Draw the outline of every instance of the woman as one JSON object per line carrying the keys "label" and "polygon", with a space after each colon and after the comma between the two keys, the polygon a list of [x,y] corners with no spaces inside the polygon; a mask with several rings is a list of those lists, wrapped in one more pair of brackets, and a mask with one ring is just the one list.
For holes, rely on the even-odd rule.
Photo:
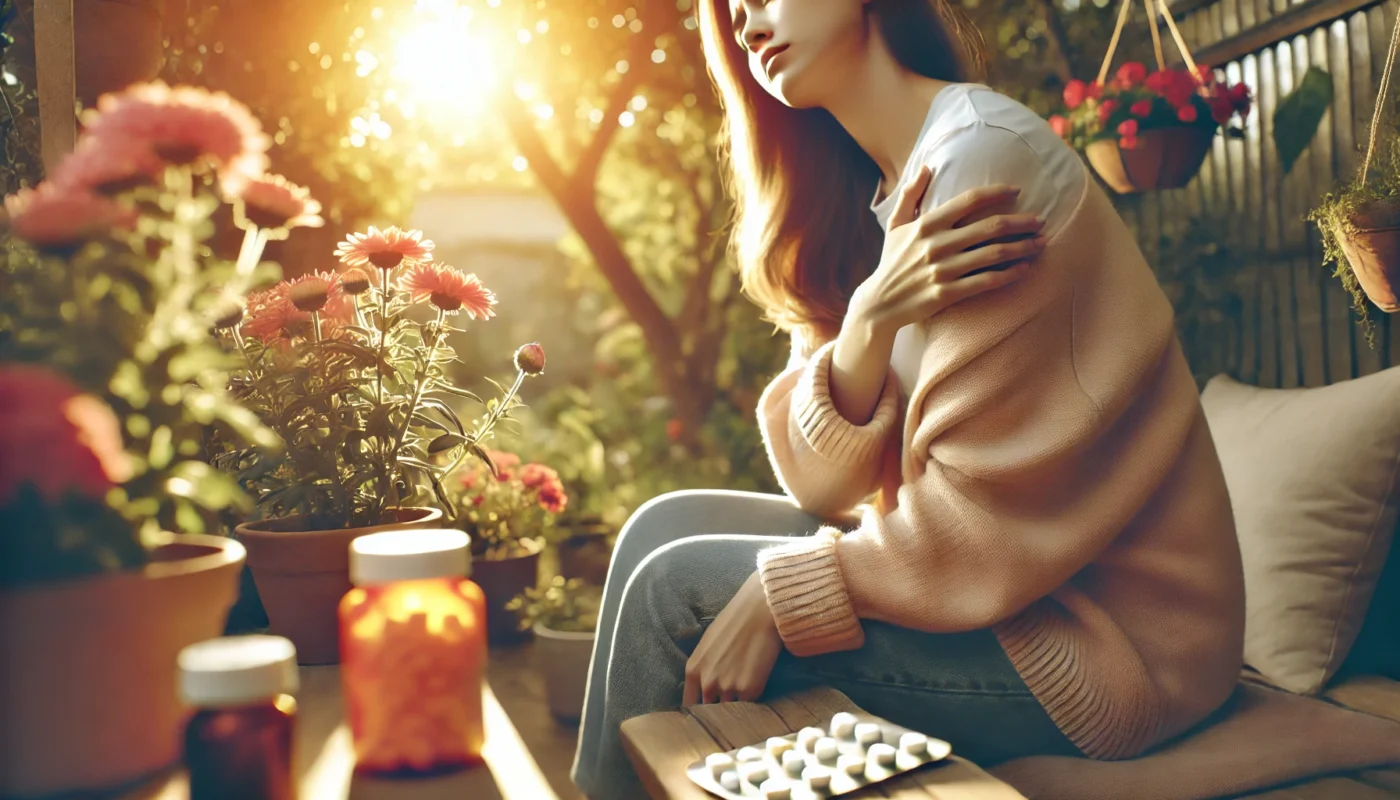
{"label": "woman", "polygon": [[1030,754],[1080,754],[1099,759],[1127,758],[1183,732],[1224,702],[1236,683],[1242,658],[1243,582],[1228,497],[1194,384],[1174,333],[1171,309],[1125,226],[1072,151],[1032,111],[975,83],[977,36],[945,0],[701,0],[700,15],[707,55],[725,104],[739,211],[737,246],[745,289],[793,339],[792,360],[760,398],[759,416],[772,464],[791,499],[714,491],[664,496],[639,510],[623,530],[610,570],[574,776],[589,797],[612,800],[640,793],[620,745],[618,725],[630,716],[684,704],[753,698],[813,682],[833,685],[869,711],[949,740],[956,751],[985,765]]}

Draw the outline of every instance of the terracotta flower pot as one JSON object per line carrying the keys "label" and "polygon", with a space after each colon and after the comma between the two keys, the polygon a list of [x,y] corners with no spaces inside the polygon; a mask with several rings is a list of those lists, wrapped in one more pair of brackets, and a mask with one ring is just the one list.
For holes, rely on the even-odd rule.
{"label": "terracotta flower pot", "polygon": [[1127,150],[1120,149],[1116,140],[1099,140],[1088,145],[1084,153],[1096,173],[1115,191],[1122,194],[1183,187],[1196,175],[1210,150],[1215,134],[1215,127],[1201,125],[1155,129],[1140,133],[1137,147]]}
{"label": "terracotta flower pot", "polygon": [[440,509],[408,508],[394,511],[395,519],[379,525],[344,529],[310,530],[311,518],[305,515],[242,524],[236,528],[235,537],[247,547],[249,565],[272,633],[290,639],[296,646],[299,664],[307,665],[333,664],[339,662],[337,607],[342,596],[352,588],[349,575],[349,543],[362,535],[385,530],[433,527],[443,517]]}
{"label": "terracotta flower pot", "polygon": [[237,541],[222,537],[167,534],[143,569],[0,592],[0,739],[0,797],[32,797],[64,792],[87,792],[129,784],[176,762],[186,713],[177,695],[177,653],[185,646],[220,635],[233,600],[246,551]]}
{"label": "terracotta flower pot", "polygon": [[532,629],[536,637],[533,655],[537,670],[544,675],[547,702],[552,716],[565,721],[578,721],[581,717],[590,662],[595,639],[595,632],[558,631],[536,624]]}
{"label": "terracotta flower pot", "polygon": [[535,539],[521,539],[520,543],[525,552],[502,558],[493,558],[483,555],[473,557],[471,580],[481,587],[486,599],[488,640],[495,644],[518,642],[528,637],[528,631],[520,631],[518,614],[505,609],[507,603],[526,589],[537,585],[541,545]]}
{"label": "terracotta flower pot", "polygon": [[559,574],[566,578],[578,578],[590,584],[601,585],[605,582],[612,554],[611,528],[603,523],[576,526],[572,535],[558,543]]}
{"label": "terracotta flower pot", "polygon": [[1396,295],[1400,286],[1400,203],[1374,203],[1358,210],[1351,218],[1355,231],[1346,231],[1337,226],[1333,231],[1351,268],[1363,290],[1371,301],[1384,312],[1392,313],[1400,309],[1400,298]]}

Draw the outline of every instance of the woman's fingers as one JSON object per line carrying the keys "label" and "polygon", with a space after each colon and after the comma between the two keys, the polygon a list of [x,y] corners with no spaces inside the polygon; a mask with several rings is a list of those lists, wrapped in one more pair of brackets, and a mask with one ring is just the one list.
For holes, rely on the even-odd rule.
{"label": "woman's fingers", "polygon": [[949,232],[939,242],[940,255],[950,255],[991,243],[997,240],[1028,234],[1039,234],[1044,226],[1044,222],[1035,215],[1025,214],[1012,215],[1004,214],[990,217]]}
{"label": "woman's fingers", "polygon": [[1021,279],[1028,273],[1031,265],[1029,261],[1021,261],[1001,269],[990,270],[961,278],[949,286],[953,296],[953,302],[957,302],[1009,284]]}
{"label": "woman's fingers", "polygon": [[953,229],[965,218],[1005,202],[1018,196],[1021,190],[1017,187],[1006,185],[996,185],[969,190],[925,213],[920,218],[920,231],[925,234]]}
{"label": "woman's fingers", "polygon": [[919,170],[915,177],[901,190],[890,218],[889,228],[892,229],[913,221],[918,217],[918,208],[931,181],[933,171],[925,164]]}
{"label": "woman's fingers", "polygon": [[1030,259],[1038,255],[1045,247],[1048,237],[1042,236],[1016,241],[983,245],[949,257],[934,264],[938,282],[946,284],[962,279],[970,273],[1024,259]]}
{"label": "woman's fingers", "polygon": [[700,685],[701,677],[699,669],[695,668],[688,662],[685,674],[685,682],[683,692],[682,707],[688,707],[694,705],[699,702],[701,698]]}

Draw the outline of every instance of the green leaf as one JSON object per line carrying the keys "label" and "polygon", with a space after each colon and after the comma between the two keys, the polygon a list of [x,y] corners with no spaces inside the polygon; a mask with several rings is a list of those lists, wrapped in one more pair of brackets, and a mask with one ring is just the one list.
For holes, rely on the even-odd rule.
{"label": "green leaf", "polygon": [[444,383],[434,386],[435,390],[439,390],[457,396],[473,400],[473,401],[484,404],[484,402],[480,396],[470,391]]}
{"label": "green leaf", "polygon": [[473,453],[487,465],[492,473],[493,477],[499,477],[499,471],[489,454],[482,446],[475,442],[468,442]]}
{"label": "green leaf", "polygon": [[401,457],[398,460],[401,465],[418,469],[425,471],[430,475],[435,475],[443,471],[441,467],[433,465],[415,458]]}
{"label": "green leaf", "polygon": [[435,438],[428,444],[427,448],[428,454],[435,454],[446,451],[464,444],[468,441],[465,436],[455,433],[447,432]]}
{"label": "green leaf", "polygon": [[434,398],[424,398],[421,402],[423,407],[437,412],[450,422],[459,434],[466,435],[465,429],[456,414],[451,408],[441,401]]}
{"label": "green leaf", "polygon": [[1282,100],[1274,114],[1273,127],[1275,144],[1286,175],[1290,171],[1315,134],[1323,117],[1331,105],[1334,94],[1332,77],[1326,71],[1314,66],[1310,67],[1295,90]]}
{"label": "green leaf", "polygon": [[425,414],[418,412],[413,415],[413,422],[422,425],[434,428],[447,433],[450,429],[443,423],[430,417]]}

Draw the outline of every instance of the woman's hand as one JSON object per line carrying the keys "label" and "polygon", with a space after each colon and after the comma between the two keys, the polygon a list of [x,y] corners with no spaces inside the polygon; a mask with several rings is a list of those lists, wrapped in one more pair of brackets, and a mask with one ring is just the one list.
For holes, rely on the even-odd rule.
{"label": "woman's hand", "polygon": [[759,573],[755,571],[707,629],[686,664],[683,705],[739,700],[752,701],[761,695],[783,645],[766,599]]}
{"label": "woman's hand", "polygon": [[[1044,249],[1043,221],[1030,214],[989,214],[992,210],[1015,199],[1020,189],[1004,185],[973,189],[919,216],[916,212],[933,175],[926,165],[901,193],[894,210],[878,268],[854,291],[849,310],[873,330],[887,337],[906,325],[923,321],[959,301],[1005,285],[1025,276],[1030,261]],[[1029,237],[1014,241],[1000,241],[1012,237]]]}

